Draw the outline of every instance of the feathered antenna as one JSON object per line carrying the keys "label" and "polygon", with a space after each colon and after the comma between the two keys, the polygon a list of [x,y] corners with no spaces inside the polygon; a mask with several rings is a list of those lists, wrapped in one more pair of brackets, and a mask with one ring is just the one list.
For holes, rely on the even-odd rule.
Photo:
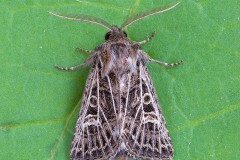
{"label": "feathered antenna", "polygon": [[178,3],[175,3],[169,6],[158,8],[160,7],[156,8],[153,9],[149,10],[148,10],[144,12],[133,16],[129,18],[122,24],[121,29],[126,29],[126,27],[137,21],[146,17],[154,15],[159,13],[163,13],[164,12],[172,9],[177,6],[180,2],[176,2]]}
{"label": "feathered antenna", "polygon": [[51,14],[58,17],[65,19],[74,20],[81,21],[85,21],[90,23],[94,23],[104,27],[104,28],[108,28],[106,29],[111,30],[111,25],[107,22],[100,18],[95,17],[87,15],[75,15],[77,16],[69,15],[69,16],[58,14],[60,13],[52,12],[48,12]]}

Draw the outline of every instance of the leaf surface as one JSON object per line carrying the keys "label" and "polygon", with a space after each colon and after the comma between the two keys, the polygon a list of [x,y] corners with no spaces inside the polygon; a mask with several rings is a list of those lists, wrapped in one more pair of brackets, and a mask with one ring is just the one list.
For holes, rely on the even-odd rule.
{"label": "leaf surface", "polygon": [[[40,160],[69,160],[69,151],[81,100],[89,68],[85,68],[72,72],[65,72],[54,69],[54,64],[65,66],[71,66],[82,63],[88,55],[76,52],[74,48],[79,47],[87,49],[93,49],[104,41],[104,36],[107,31],[99,26],[82,22],[60,19],[49,14],[48,11],[56,11],[61,13],[86,14],[104,19],[111,24],[121,25],[127,17],[151,8],[168,5],[175,1],[152,0],[148,1],[139,0],[131,1],[123,0],[119,1],[115,0],[88,0],[76,1],[72,0],[44,1],[29,0],[9,1],[1,0],[0,5],[0,64],[0,98],[0,159],[23,160],[29,159]],[[240,128],[240,84],[240,20],[240,6],[238,1],[229,1],[215,0],[205,1],[201,0],[195,1],[184,0],[174,9],[165,13],[146,18],[128,27],[127,31],[130,38],[135,41],[140,41],[144,39],[154,31],[158,32],[153,40],[147,44],[143,48],[150,56],[161,61],[174,62],[183,59],[185,64],[174,68],[166,68],[153,63],[148,65],[152,76],[173,143],[175,151],[174,160],[223,160],[227,159],[236,160],[240,157],[240,138],[239,134]]]}

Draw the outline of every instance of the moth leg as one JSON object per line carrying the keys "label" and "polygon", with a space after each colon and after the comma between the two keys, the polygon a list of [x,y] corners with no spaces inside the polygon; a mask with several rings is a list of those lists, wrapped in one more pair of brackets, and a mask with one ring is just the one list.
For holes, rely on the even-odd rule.
{"label": "moth leg", "polygon": [[90,50],[87,50],[82,48],[77,47],[79,48],[74,49],[79,52],[83,52],[89,54],[90,54],[94,51]]}
{"label": "moth leg", "polygon": [[150,58],[149,60],[153,62],[157,63],[164,66],[170,66],[171,67],[182,64],[183,62],[183,60],[177,61],[179,62],[171,63],[163,62],[153,59]]}
{"label": "moth leg", "polygon": [[153,32],[151,35],[144,40],[140,42],[137,43],[140,45],[140,46],[145,44],[151,40],[156,34],[156,32]]}
{"label": "moth leg", "polygon": [[83,64],[75,65],[77,66],[67,67],[63,67],[56,64],[55,67],[58,69],[68,71],[72,71],[82,67],[86,65],[84,62]]}
{"label": "moth leg", "polygon": [[81,64],[75,66],[69,67],[63,67],[56,64],[55,67],[60,70],[71,71],[75,70],[82,67],[87,66],[91,64],[93,60],[93,56],[91,56],[86,60],[85,61],[85,62]]}

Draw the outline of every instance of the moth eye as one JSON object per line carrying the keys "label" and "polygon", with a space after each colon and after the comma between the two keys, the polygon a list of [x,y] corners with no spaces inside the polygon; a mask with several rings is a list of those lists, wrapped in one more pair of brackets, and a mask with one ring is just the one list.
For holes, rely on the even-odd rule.
{"label": "moth eye", "polygon": [[146,104],[146,105],[151,103],[151,98],[149,94],[150,93],[145,93],[143,97],[143,103]]}
{"label": "moth eye", "polygon": [[108,40],[111,34],[111,32],[107,32],[105,35],[105,40]]}
{"label": "moth eye", "polygon": [[95,96],[91,96],[90,101],[90,106],[93,107],[97,107],[97,97]]}
{"label": "moth eye", "polygon": [[127,34],[124,30],[123,32],[126,37],[127,37]]}

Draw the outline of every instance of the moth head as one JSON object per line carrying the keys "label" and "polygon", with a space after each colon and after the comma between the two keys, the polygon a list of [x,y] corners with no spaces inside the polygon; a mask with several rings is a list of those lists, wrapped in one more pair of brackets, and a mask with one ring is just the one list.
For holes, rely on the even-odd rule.
{"label": "moth head", "polygon": [[105,38],[106,42],[108,40],[119,39],[124,38],[122,39],[127,38],[127,33],[123,30],[115,25],[112,25],[111,28],[111,30],[105,34]]}

